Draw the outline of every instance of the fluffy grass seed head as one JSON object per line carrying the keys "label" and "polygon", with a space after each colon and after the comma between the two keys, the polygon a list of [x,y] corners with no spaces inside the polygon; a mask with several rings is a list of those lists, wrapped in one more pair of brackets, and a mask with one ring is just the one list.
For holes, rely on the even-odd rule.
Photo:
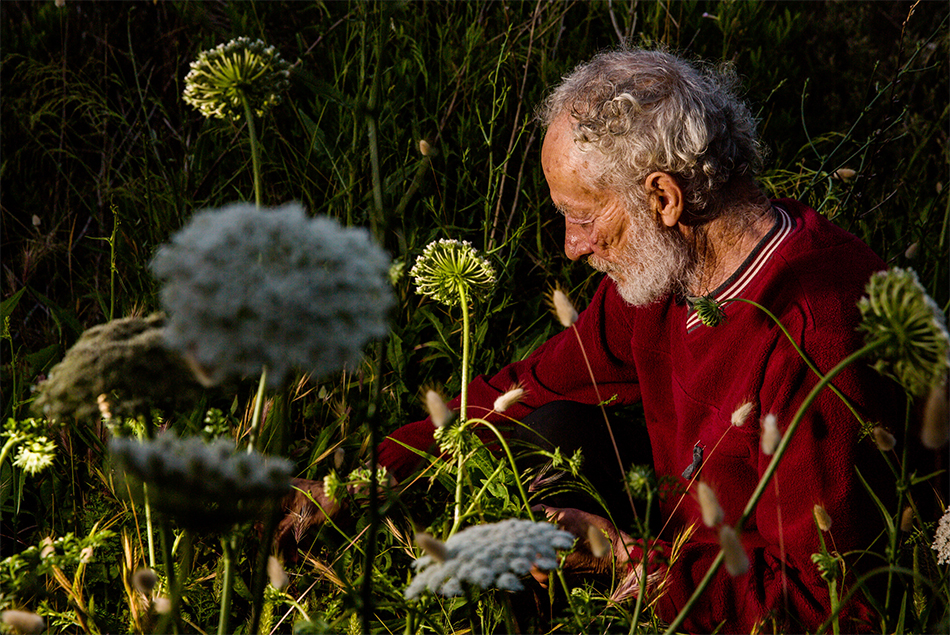
{"label": "fluffy grass seed head", "polygon": [[281,591],[289,585],[289,578],[282,565],[274,555],[268,556],[267,570],[269,582],[276,590]]}
{"label": "fluffy grass seed head", "polygon": [[880,343],[882,347],[876,350],[874,368],[879,372],[895,379],[912,395],[922,395],[945,377],[950,364],[950,337],[947,332],[946,318],[933,300],[925,291],[912,269],[894,268],[873,274],[866,287],[866,295],[857,304],[863,319],[858,328],[864,333],[868,344]]}
{"label": "fluffy grass seed head", "polygon": [[947,509],[940,520],[936,531],[932,549],[937,551],[937,561],[939,565],[950,564],[950,508]]}
{"label": "fluffy grass seed head", "polygon": [[887,452],[894,449],[896,442],[895,436],[878,424],[871,429],[871,435],[878,449],[883,452]]}
{"label": "fluffy grass seed head", "polygon": [[566,294],[559,288],[555,288],[551,295],[551,303],[554,307],[555,313],[561,325],[565,328],[570,328],[579,319],[579,315],[573,304]]}
{"label": "fluffy grass seed head", "polygon": [[706,483],[700,480],[697,492],[704,524],[708,527],[712,528],[723,522],[724,516],[724,512],[719,503],[714,490]]}
{"label": "fluffy grass seed head", "polygon": [[190,70],[185,79],[184,102],[198,109],[206,118],[232,118],[239,121],[245,114],[244,99],[248,99],[248,104],[256,116],[262,116],[264,112],[280,102],[282,93],[288,88],[291,65],[283,59],[273,46],[267,46],[261,41],[242,36],[200,53],[197,59],[191,63]]}
{"label": "fluffy grass seed head", "polygon": [[920,436],[922,444],[929,449],[936,450],[946,444],[950,435],[950,401],[948,401],[948,384],[945,380],[932,387],[925,403],[922,428]]}
{"label": "fluffy grass seed head", "polygon": [[321,377],[360,360],[363,344],[388,333],[387,314],[394,300],[387,278],[389,259],[363,228],[346,228],[330,217],[309,218],[300,204],[295,202],[264,210],[246,202],[201,211],[157,253],[151,265],[156,276],[164,282],[160,300],[170,316],[166,336],[167,345],[187,356],[210,386],[231,377],[258,375],[266,365],[269,387],[284,385],[295,368]]}
{"label": "fluffy grass seed head", "polygon": [[604,557],[610,553],[611,547],[610,543],[602,529],[593,525],[588,525],[587,530],[587,539],[590,546],[591,554],[596,558],[600,558]]}
{"label": "fluffy grass seed head", "polygon": [[459,306],[463,296],[469,301],[476,299],[482,300],[490,296],[493,291],[496,280],[495,272],[488,260],[480,255],[468,242],[451,239],[441,239],[428,244],[409,273],[416,285],[417,293],[427,296],[447,306]]}
{"label": "fluffy grass seed head", "polygon": [[719,535],[720,541],[720,545],[724,555],[724,564],[728,573],[734,577],[745,574],[748,570],[750,565],[748,557],[735,530],[730,525],[723,525],[720,529]]}
{"label": "fluffy grass seed head", "polygon": [[705,296],[689,298],[691,304],[701,322],[706,326],[711,327],[716,327],[725,321],[725,313],[721,304],[711,297]]}
{"label": "fluffy grass seed head", "polygon": [[754,407],[751,402],[745,402],[737,407],[731,417],[731,424],[737,427],[742,427],[745,423],[750,415]]}
{"label": "fluffy grass seed head", "polygon": [[520,401],[524,394],[524,389],[518,386],[514,386],[506,392],[498,397],[496,399],[493,404],[493,408],[496,412],[500,413],[504,412],[513,405]]}
{"label": "fluffy grass seed head", "polygon": [[761,446],[762,452],[766,455],[773,455],[781,440],[782,436],[777,424],[777,417],[773,414],[767,414],[762,421]]}
{"label": "fluffy grass seed head", "polygon": [[52,465],[55,458],[56,443],[44,436],[40,436],[23,442],[18,449],[13,465],[32,475],[36,475]]}
{"label": "fluffy grass seed head", "polygon": [[183,527],[196,530],[225,530],[237,523],[255,518],[266,505],[279,499],[291,490],[291,463],[285,460],[237,450],[232,442],[223,438],[207,443],[199,437],[181,438],[169,431],[152,440],[142,441],[130,438],[115,438],[110,441],[109,447],[112,458],[127,476],[148,485],[149,501],[153,508],[173,518]]}
{"label": "fluffy grass seed head", "polygon": [[813,508],[813,514],[817,525],[821,531],[828,532],[832,526],[832,520],[830,516],[823,506],[819,504],[815,504]]}
{"label": "fluffy grass seed head", "polygon": [[453,415],[439,393],[436,390],[428,389],[425,396],[426,407],[431,419],[433,426],[437,428],[443,428],[451,419]]}
{"label": "fluffy grass seed head", "polygon": [[44,630],[45,622],[41,616],[31,612],[16,610],[7,610],[0,613],[0,622],[20,633],[27,634],[35,634],[40,633]]}
{"label": "fluffy grass seed head", "polygon": [[437,539],[425,532],[419,532],[415,534],[415,541],[433,561],[440,564],[445,562],[448,557],[448,555],[445,543]]}
{"label": "fluffy grass seed head", "polygon": [[532,567],[547,570],[555,569],[558,564],[555,549],[569,549],[574,543],[574,536],[550,523],[518,519],[508,519],[500,522],[469,527],[453,535],[444,543],[445,555],[442,563],[430,555],[425,555],[413,562],[417,573],[405,591],[406,599],[414,599],[426,590],[444,596],[457,596],[463,594],[464,584],[484,589],[495,588],[519,592],[523,587],[519,578],[529,573]]}
{"label": "fluffy grass seed head", "polygon": [[164,346],[166,319],[159,314],[144,318],[136,317],[113,320],[86,330],[58,364],[51,370],[48,379],[39,385],[34,410],[53,421],[72,417],[80,419],[100,418],[104,408],[112,418],[134,417],[149,412],[151,408],[184,409],[193,405],[202,394],[202,389],[181,357]]}

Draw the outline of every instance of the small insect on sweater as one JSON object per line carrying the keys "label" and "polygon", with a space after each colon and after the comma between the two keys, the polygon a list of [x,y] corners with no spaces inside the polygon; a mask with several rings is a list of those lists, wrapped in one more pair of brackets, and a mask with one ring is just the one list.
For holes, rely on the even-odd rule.
{"label": "small insect on sweater", "polygon": [[[865,244],[797,201],[775,200],[776,223],[738,270],[710,296],[724,304],[725,320],[715,328],[702,324],[689,304],[671,295],[645,307],[630,307],[620,298],[613,282],[605,278],[575,325],[580,339],[569,328],[547,341],[525,360],[510,364],[491,378],[477,377],[469,387],[469,417],[485,417],[496,397],[516,384],[526,389],[522,402],[509,408],[504,415],[518,420],[541,405],[558,399],[598,404],[579,339],[590,362],[601,397],[622,405],[642,401],[656,473],[664,487],[659,505],[665,527],[656,544],[663,556],[651,559],[651,573],[660,572],[664,590],[654,609],[667,623],[674,619],[719,553],[719,526],[705,527],[696,494],[700,480],[712,488],[724,512],[722,524],[734,526],[772,458],[761,451],[762,419],[772,414],[783,433],[818,379],[773,320],[763,310],[734,298],[756,301],[774,314],[820,372],[825,373],[862,346],[857,303],[871,274],[885,265]],[[828,586],[811,556],[821,550],[813,509],[819,504],[833,521],[824,539],[828,549],[843,553],[867,548],[880,532],[880,517],[857,473],[882,497],[894,492],[883,458],[840,397],[825,388],[810,406],[764,494],[739,536],[750,563],[746,573],[733,577],[722,566],[682,627],[694,632],[751,632],[760,624],[792,632],[813,631],[831,615]],[[865,420],[878,422],[895,433],[903,427],[903,408],[896,390],[860,360],[839,374],[833,383]],[[431,451],[433,426],[426,420],[398,428],[380,447],[379,462],[401,481],[419,466],[419,456],[402,445]],[[859,592],[840,613],[842,632],[871,630],[874,616]],[[693,524],[696,530],[676,554],[671,553],[673,538]],[[732,424],[733,413],[749,402],[752,412],[741,426]],[[641,562],[641,554],[634,548],[631,561]]]}

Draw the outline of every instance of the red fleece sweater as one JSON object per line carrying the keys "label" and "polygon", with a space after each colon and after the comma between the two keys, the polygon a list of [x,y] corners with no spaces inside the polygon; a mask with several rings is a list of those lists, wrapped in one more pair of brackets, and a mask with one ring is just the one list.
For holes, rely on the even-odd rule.
{"label": "red fleece sweater", "polygon": [[[733,526],[771,459],[760,450],[761,418],[774,413],[783,432],[817,380],[779,329],[761,310],[740,301],[725,304],[725,322],[715,328],[702,325],[689,305],[671,296],[645,307],[630,307],[620,298],[613,282],[605,278],[576,325],[604,400],[615,395],[619,405],[642,401],[657,475],[672,485],[661,500],[660,511],[667,524],[659,542],[668,554],[673,537],[694,522],[699,527],[667,569],[668,585],[656,608],[662,620],[672,621],[719,552],[718,530],[704,527],[695,493],[699,479],[712,487],[724,512],[724,523]],[[693,632],[750,632],[763,620],[775,618],[780,628],[794,632],[815,629],[830,613],[827,587],[810,557],[821,550],[812,511],[821,504],[834,522],[825,543],[842,553],[867,547],[880,531],[877,514],[856,474],[855,465],[880,494],[895,491],[883,482],[886,466],[868,437],[861,441],[859,424],[838,397],[826,388],[809,409],[777,471],[740,537],[750,561],[749,573],[733,578],[722,567],[683,626]],[[856,305],[871,274],[885,265],[867,246],[797,201],[779,200],[776,225],[734,275],[711,295],[719,300],[738,297],[756,301],[774,313],[823,373],[861,346]],[[504,413],[518,420],[540,405],[556,400],[598,403],[576,335],[568,329],[547,341],[525,360],[508,365],[492,378],[478,377],[469,387],[470,417],[490,411],[495,398],[516,383],[525,388],[524,400]],[[896,431],[903,418],[893,388],[861,362],[840,373],[834,383],[864,417]],[[432,424],[424,420],[396,430],[380,447],[380,462],[401,481],[418,466],[418,457],[399,443],[428,451],[432,446]],[[873,613],[857,599],[843,611],[842,632],[866,630]],[[697,479],[682,477],[698,446],[705,450]],[[732,413],[749,401],[754,410],[742,427],[731,425]]]}

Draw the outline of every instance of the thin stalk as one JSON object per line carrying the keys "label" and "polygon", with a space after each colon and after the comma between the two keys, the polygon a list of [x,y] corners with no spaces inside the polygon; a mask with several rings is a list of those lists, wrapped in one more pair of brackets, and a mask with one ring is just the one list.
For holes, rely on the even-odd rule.
{"label": "thin stalk", "polygon": [[[897,491],[896,513],[898,520],[901,516],[904,496],[907,487],[907,469],[909,445],[907,441],[909,433],[909,425],[911,413],[912,399],[908,397],[906,404],[903,455],[901,462]],[[899,532],[899,526],[890,527],[888,554],[889,564],[892,565],[888,570],[887,587],[884,614],[886,620],[890,614],[890,609],[894,576],[892,569],[899,564],[898,536]]]}
{"label": "thin stalk", "polygon": [[154,542],[153,536],[154,532],[152,520],[151,509],[148,492],[147,484],[142,483],[146,522],[146,527],[148,547],[149,565],[151,569],[155,569],[156,564]]}
{"label": "thin stalk", "polygon": [[[635,609],[629,633],[629,635],[633,635],[639,620],[643,607],[643,601],[646,594],[646,590],[648,574],[648,570],[649,549],[645,542],[645,547],[642,551],[641,558],[641,576]],[[649,530],[653,494],[652,489],[647,488],[647,504],[644,523],[644,535],[648,534]]]}
{"label": "thin stalk", "polygon": [[385,344],[381,339],[376,346],[377,371],[374,378],[374,389],[373,400],[368,409],[366,421],[369,430],[370,464],[369,502],[368,507],[369,517],[367,543],[365,551],[364,570],[362,585],[362,630],[365,635],[371,634],[371,619],[373,612],[373,591],[372,582],[377,543],[377,531],[379,524],[378,475],[379,415],[382,404],[382,381],[381,374],[385,359]]}
{"label": "thin stalk", "polygon": [[247,453],[249,454],[254,451],[256,442],[260,431],[263,406],[263,396],[266,388],[267,368],[265,365],[262,371],[256,396],[249,434],[249,439]]}
{"label": "thin stalk", "polygon": [[[469,346],[470,332],[470,321],[466,290],[464,285],[458,285],[463,318],[462,351],[462,369],[459,426],[464,427],[467,421],[468,380],[469,374],[469,360],[470,350]],[[460,525],[462,516],[461,504],[464,467],[464,455],[460,453],[457,459],[456,484],[453,525],[450,535],[454,533]]]}
{"label": "thin stalk", "polygon": [[250,107],[249,101],[243,91],[239,91],[245,112],[248,126],[252,158],[252,164],[254,183],[255,202],[258,208],[262,206],[261,185],[260,153],[257,139],[253,113]]}
{"label": "thin stalk", "polygon": [[236,537],[233,535],[222,537],[221,542],[223,550],[224,569],[223,575],[220,614],[217,635],[226,635],[229,633],[228,624],[232,599],[232,590],[234,579],[234,566],[233,557]]}
{"label": "thin stalk", "polygon": [[[817,397],[821,390],[828,386],[834,377],[855,361],[882,347],[884,342],[871,342],[847,357],[827,373],[813,388],[806,397],[784,433],[771,461],[764,472],[741,515],[735,524],[735,530],[739,532],[754,510],[777,469],[779,463],[787,449],[794,434],[803,419],[805,413]],[[707,587],[724,560],[723,552],[721,550],[685,605],[663,635],[671,635],[679,629],[683,622]]]}

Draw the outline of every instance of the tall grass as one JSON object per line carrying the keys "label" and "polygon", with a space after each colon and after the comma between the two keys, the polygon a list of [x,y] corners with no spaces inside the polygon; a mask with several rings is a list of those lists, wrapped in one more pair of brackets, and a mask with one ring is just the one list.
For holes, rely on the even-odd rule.
{"label": "tall grass", "polygon": [[[318,480],[334,470],[343,478],[371,456],[364,423],[372,416],[383,433],[424,416],[420,398],[427,386],[458,394],[462,362],[459,315],[415,294],[407,270],[430,241],[441,238],[467,239],[487,256],[500,274],[496,292],[472,313],[470,365],[486,374],[527,354],[559,328],[544,307],[545,292],[559,284],[575,298],[589,298],[597,279],[561,256],[562,227],[550,207],[539,161],[542,131],[532,114],[548,88],[576,64],[618,43],[659,45],[738,68],[771,155],[762,183],[773,195],[799,197],[865,241],[890,264],[913,267],[944,312],[950,303],[948,120],[948,10],[937,2],[462,2],[83,3],[0,2],[2,300],[2,419],[27,420],[34,387],[86,328],[114,318],[156,311],[158,287],[146,268],[156,248],[200,209],[254,196],[251,147],[242,124],[208,121],[182,102],[183,77],[198,52],[240,35],[262,38],[294,64],[290,91],[259,125],[263,205],[299,199],[310,212],[373,228],[396,263],[391,336],[361,367],[318,381],[302,377],[287,391],[286,403],[268,403],[260,435],[260,448],[292,457],[299,476]],[[60,574],[45,568],[18,581],[0,580],[0,608],[39,607],[51,627],[99,632],[147,629],[155,624],[128,583],[130,574],[149,557],[142,509],[128,501],[105,459],[105,432],[99,421],[82,421],[56,431],[57,457],[52,468],[34,477],[0,464],[0,542],[5,558],[72,533],[78,541],[61,546]],[[414,555],[413,526],[451,526],[450,513],[430,496],[385,497],[379,526],[357,505],[354,527],[330,524],[306,539],[283,593],[268,590],[260,629],[356,631],[363,629],[454,632],[475,621],[480,631],[503,631],[512,609],[505,594],[408,602],[402,597]],[[236,574],[230,624],[248,629],[258,533],[245,525],[229,535],[196,538],[183,587],[185,628],[209,630],[218,623],[225,550]],[[920,631],[947,624],[947,570],[933,569],[925,540],[934,530],[925,524],[896,543],[911,593],[889,616],[892,631]],[[511,470],[474,444],[463,495],[473,518],[488,520],[526,514]],[[241,436],[250,423],[256,384],[251,378],[228,392],[213,393],[192,413],[168,413],[165,425],[181,433]],[[598,587],[579,586],[570,593],[569,628],[590,631],[631,629],[631,608],[609,602]],[[419,492],[430,475],[456,492],[455,478],[434,466],[415,483]],[[364,611],[359,586],[370,581],[375,612]],[[369,575],[365,561],[370,525],[378,546]],[[80,564],[80,548],[96,544],[94,560]]]}

